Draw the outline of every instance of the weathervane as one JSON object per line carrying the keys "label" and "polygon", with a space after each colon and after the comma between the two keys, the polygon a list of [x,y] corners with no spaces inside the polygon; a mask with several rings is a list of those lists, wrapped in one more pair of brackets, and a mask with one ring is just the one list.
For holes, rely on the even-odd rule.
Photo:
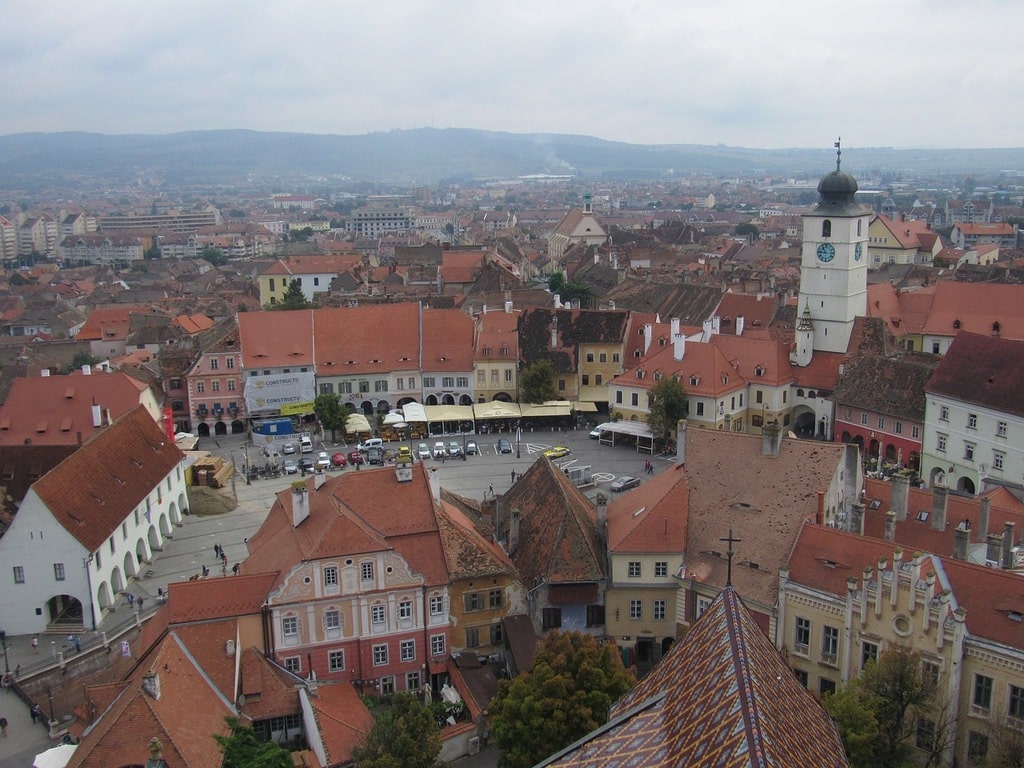
{"label": "weathervane", "polygon": [[729,529],[729,533],[728,537],[719,539],[721,541],[728,542],[727,557],[728,566],[727,567],[727,587],[731,587],[732,558],[734,553],[732,546],[735,543],[739,543],[743,540],[736,539],[734,538],[732,529]]}
{"label": "weathervane", "polygon": [[840,171],[841,159],[841,135],[834,144],[834,145],[837,150],[837,166],[836,168],[837,172]]}

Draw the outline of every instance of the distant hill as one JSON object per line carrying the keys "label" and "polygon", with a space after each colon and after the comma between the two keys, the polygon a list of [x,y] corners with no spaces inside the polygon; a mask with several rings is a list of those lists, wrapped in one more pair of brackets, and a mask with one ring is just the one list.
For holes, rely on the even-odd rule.
{"label": "distant hill", "polygon": [[[122,183],[144,176],[173,184],[236,183],[252,178],[322,176],[327,183],[339,179],[402,184],[509,177],[531,174],[572,174],[585,179],[650,179],[697,173],[719,176],[757,174],[817,178],[835,165],[833,148],[764,150],[716,145],[636,145],[584,136],[547,134],[515,134],[480,130],[423,128],[350,136],[229,130],[188,132],[163,135],[107,135],[77,132],[16,134],[0,137],[0,176],[7,186],[39,187],[79,181],[85,176]],[[852,147],[844,152],[844,169],[861,176],[880,170],[904,171],[916,176],[942,173],[988,175],[1004,170],[1024,170],[1024,149],[893,149]]]}

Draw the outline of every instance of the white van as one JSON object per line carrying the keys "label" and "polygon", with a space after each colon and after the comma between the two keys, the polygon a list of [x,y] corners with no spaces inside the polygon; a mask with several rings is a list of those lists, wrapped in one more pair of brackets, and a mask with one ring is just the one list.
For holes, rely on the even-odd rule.
{"label": "white van", "polygon": [[299,437],[300,452],[303,454],[312,453],[314,446],[311,438],[308,434],[304,434]]}

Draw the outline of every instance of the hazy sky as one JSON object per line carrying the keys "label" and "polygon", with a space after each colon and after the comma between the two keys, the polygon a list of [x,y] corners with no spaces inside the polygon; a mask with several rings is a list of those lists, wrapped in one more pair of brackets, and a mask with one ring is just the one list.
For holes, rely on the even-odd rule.
{"label": "hazy sky", "polygon": [[636,143],[718,143],[751,147],[828,147],[839,133],[847,146],[942,147],[1018,147],[1024,145],[1024,48],[1017,39],[1024,30],[1024,2],[1017,0],[855,0],[713,0],[628,2],[421,0],[231,2],[138,0],[132,2],[31,0],[9,8],[0,30],[0,133],[79,130],[107,133],[155,133],[222,128],[353,134],[430,126],[587,135]]}

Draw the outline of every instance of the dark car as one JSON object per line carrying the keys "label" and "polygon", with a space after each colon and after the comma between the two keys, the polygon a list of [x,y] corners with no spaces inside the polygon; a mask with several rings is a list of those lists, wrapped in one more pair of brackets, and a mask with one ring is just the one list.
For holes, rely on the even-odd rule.
{"label": "dark car", "polygon": [[609,487],[610,491],[619,492],[638,487],[641,483],[641,479],[631,476],[622,476],[612,482]]}
{"label": "dark car", "polygon": [[511,442],[503,438],[498,440],[497,444],[497,448],[498,452],[504,454],[508,454],[512,453],[512,447]]}
{"label": "dark car", "polygon": [[466,455],[474,455],[478,454],[478,448],[477,444],[475,440],[467,440],[465,450]]}
{"label": "dark car", "polygon": [[299,461],[299,467],[302,472],[310,473],[314,471],[314,462],[312,458],[308,456],[303,456]]}

